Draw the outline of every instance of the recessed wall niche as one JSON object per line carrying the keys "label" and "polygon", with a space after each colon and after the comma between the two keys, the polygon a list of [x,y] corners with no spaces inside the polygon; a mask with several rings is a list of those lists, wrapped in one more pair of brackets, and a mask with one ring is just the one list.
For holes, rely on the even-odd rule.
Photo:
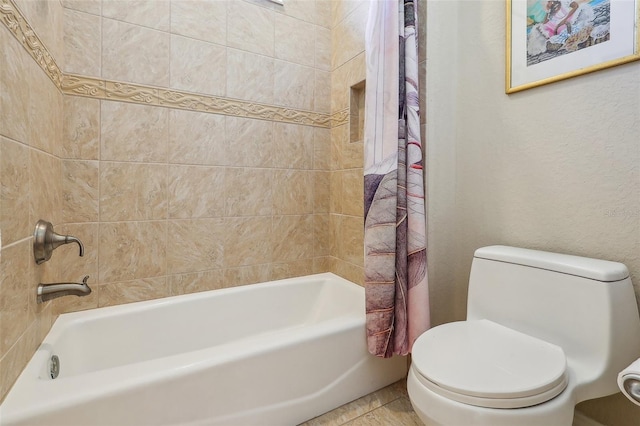
{"label": "recessed wall niche", "polygon": [[350,87],[350,137],[349,142],[353,143],[357,142],[362,143],[364,136],[364,126],[365,104],[365,82],[364,80]]}

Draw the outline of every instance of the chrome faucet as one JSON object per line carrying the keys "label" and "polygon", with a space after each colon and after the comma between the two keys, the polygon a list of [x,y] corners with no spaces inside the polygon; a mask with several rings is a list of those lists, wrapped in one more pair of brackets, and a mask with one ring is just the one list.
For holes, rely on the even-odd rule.
{"label": "chrome faucet", "polygon": [[63,296],[69,295],[86,296],[90,294],[92,290],[87,283],[89,276],[85,276],[82,281],[82,283],[63,283],[39,284],[37,290],[37,302],[40,303]]}

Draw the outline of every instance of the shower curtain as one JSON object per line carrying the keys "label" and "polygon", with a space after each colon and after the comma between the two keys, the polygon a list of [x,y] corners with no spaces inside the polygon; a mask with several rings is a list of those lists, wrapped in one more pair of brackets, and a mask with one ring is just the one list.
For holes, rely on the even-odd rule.
{"label": "shower curtain", "polygon": [[384,357],[409,354],[414,340],[430,327],[426,253],[426,224],[423,170],[423,155],[420,137],[416,18],[417,0],[375,0],[371,2],[366,32],[365,150],[364,190],[365,224],[365,280],[368,350],[374,355]]}

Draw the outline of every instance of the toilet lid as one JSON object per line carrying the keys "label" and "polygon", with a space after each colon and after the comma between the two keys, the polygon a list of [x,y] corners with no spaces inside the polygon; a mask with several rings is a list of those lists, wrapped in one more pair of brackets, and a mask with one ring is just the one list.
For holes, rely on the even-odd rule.
{"label": "toilet lid", "polygon": [[558,346],[514,330],[488,320],[475,320],[450,323],[430,329],[415,341],[412,353],[412,366],[427,387],[449,398],[473,405],[500,408],[515,408],[535,405],[557,396],[567,386],[566,360],[563,350]]}

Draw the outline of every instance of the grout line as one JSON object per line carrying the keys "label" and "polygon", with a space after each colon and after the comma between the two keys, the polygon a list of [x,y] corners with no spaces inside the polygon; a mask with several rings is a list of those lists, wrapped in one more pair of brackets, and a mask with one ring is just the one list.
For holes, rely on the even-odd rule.
{"label": "grout line", "polygon": [[[121,23],[139,27],[150,30],[155,31],[171,34],[170,25],[170,21],[169,24],[169,30],[167,31],[150,26],[138,23],[131,22],[126,20],[110,16],[104,16],[101,11],[100,16],[105,19],[107,19]],[[88,12],[87,12],[79,11],[77,12],[92,14]],[[123,7],[127,7],[125,6],[123,5]],[[102,6],[102,1],[101,4]]]}
{"label": "grout line", "polygon": [[[102,176],[102,162],[100,159],[102,156],[102,101],[99,101],[98,110],[99,128],[98,137],[98,180],[97,184],[98,188],[97,207],[97,211],[98,219],[97,223],[96,250],[96,263],[97,273],[96,281],[99,285],[101,282],[101,258],[100,254],[101,222],[101,214],[100,210],[102,195],[101,174]],[[100,295],[103,291],[99,289],[96,295],[96,302],[97,306],[100,306]],[[102,7],[102,1],[99,6]]]}
{"label": "grout line", "polygon": [[[391,400],[374,408],[372,408],[368,411],[360,415],[350,419],[344,422],[339,424],[339,426],[349,425],[351,423],[357,420],[386,406],[404,397],[401,395],[397,395]],[[371,393],[374,393],[379,391],[375,391]]]}
{"label": "grout line", "polygon": [[102,15],[102,1],[100,1],[99,30],[99,44],[100,42],[99,51],[99,74],[101,78],[103,75],[104,49],[104,22],[105,18]]}
{"label": "grout line", "polygon": [[1,247],[1,250],[5,251],[6,250],[14,247],[24,243],[32,239],[34,237],[31,235],[29,236],[12,242],[4,245],[4,246]]}

